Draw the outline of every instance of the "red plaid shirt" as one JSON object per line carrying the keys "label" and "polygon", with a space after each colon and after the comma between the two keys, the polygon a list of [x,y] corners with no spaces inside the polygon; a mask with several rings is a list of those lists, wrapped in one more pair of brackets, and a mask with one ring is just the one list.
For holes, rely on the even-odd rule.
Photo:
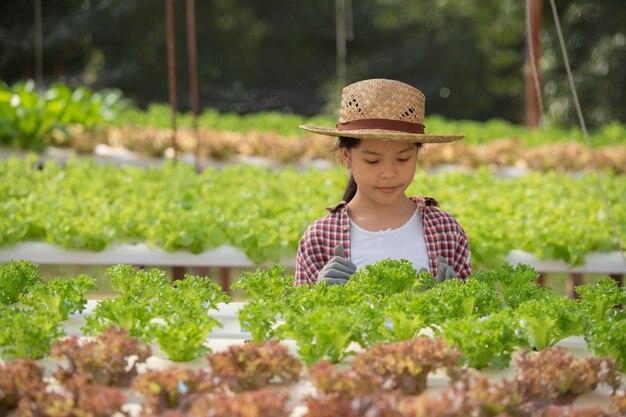
{"label": "red plaid shirt", "polygon": [[[443,256],[448,264],[456,271],[458,277],[463,280],[472,273],[469,242],[466,233],[452,215],[438,208],[439,204],[435,199],[427,197],[410,197],[420,209],[431,275],[435,276],[437,272],[436,257]],[[315,283],[319,272],[328,261],[332,258],[334,247],[340,244],[344,246],[346,259],[350,259],[350,221],[345,201],[336,206],[329,209],[330,213],[323,218],[317,220],[308,227],[299,243],[296,259],[295,285]]]}

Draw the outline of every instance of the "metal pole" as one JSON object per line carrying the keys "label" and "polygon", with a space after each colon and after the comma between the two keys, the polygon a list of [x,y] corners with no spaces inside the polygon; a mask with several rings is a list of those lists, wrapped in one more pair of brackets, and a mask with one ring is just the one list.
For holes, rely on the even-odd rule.
{"label": "metal pole", "polygon": [[345,18],[346,26],[346,38],[347,42],[353,41],[354,37],[353,12],[352,11],[352,0],[345,0],[345,8],[346,20]]}
{"label": "metal pole", "polygon": [[190,82],[190,97],[193,122],[192,126],[196,141],[196,146],[195,155],[196,153],[195,164],[196,172],[200,172],[201,168],[200,161],[200,153],[201,145],[198,127],[199,102],[198,97],[197,54],[195,20],[195,0],[186,0],[187,31],[189,76]]}
{"label": "metal pole", "polygon": [[337,73],[337,98],[341,97],[341,91],[346,82],[346,5],[345,0],[335,0],[336,10],[336,31]]}
{"label": "metal pole", "polygon": [[542,24],[542,4],[543,0],[527,0],[527,41],[526,56],[524,68],[525,92],[525,103],[526,125],[531,128],[535,128],[540,126],[543,112],[541,101],[541,93],[543,89],[543,82],[540,70],[539,63],[541,52],[541,46],[539,40],[539,36]]}
{"label": "metal pole", "polygon": [[177,111],[176,88],[175,46],[174,33],[174,4],[173,0],[166,0],[166,19],[167,41],[167,55],[168,89],[168,93],[171,110],[172,142],[172,146],[174,150],[174,158],[176,158],[178,154],[176,116]]}
{"label": "metal pole", "polygon": [[43,88],[43,52],[42,7],[41,0],[34,0],[34,35],[35,67],[35,77],[37,89],[42,90]]}

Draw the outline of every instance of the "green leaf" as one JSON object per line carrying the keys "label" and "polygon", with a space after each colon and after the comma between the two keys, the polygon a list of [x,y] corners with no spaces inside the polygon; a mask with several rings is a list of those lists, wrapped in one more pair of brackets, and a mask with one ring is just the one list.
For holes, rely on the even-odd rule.
{"label": "green leaf", "polygon": [[522,329],[532,346],[538,350],[554,345],[559,341],[570,336],[578,336],[583,334],[584,328],[584,312],[577,300],[571,298],[555,296],[546,299],[536,300],[529,300],[520,305],[515,311]]}
{"label": "green leaf", "polygon": [[11,304],[16,303],[21,295],[29,291],[33,286],[41,281],[38,265],[26,260],[12,261],[0,264],[0,304]]}
{"label": "green leaf", "polygon": [[513,312],[511,309],[505,309],[483,317],[468,317],[457,319],[452,319],[442,323],[442,333],[447,343],[458,347],[463,356],[463,360],[472,367],[478,369],[492,365],[501,369],[509,366],[513,353],[521,347],[527,347],[527,343]]}
{"label": "green leaf", "polygon": [[163,323],[154,324],[152,331],[160,347],[168,356],[170,360],[181,362],[190,361],[199,357],[211,350],[205,345],[206,339],[212,328],[220,324],[214,319],[205,315],[204,316],[188,317],[181,318],[176,316],[171,316]]}
{"label": "green leaf", "polygon": [[6,358],[22,358],[41,359],[47,355],[53,343],[63,336],[64,332],[58,320],[55,312],[43,309],[29,309],[21,307],[5,307],[0,304],[0,326],[3,330],[0,339],[0,354]]}
{"label": "green leaf", "polygon": [[626,304],[626,289],[619,287],[616,281],[609,277],[602,277],[596,284],[590,285],[581,285],[576,287],[575,290],[580,296],[580,303],[591,326],[596,325],[615,313],[622,305]]}

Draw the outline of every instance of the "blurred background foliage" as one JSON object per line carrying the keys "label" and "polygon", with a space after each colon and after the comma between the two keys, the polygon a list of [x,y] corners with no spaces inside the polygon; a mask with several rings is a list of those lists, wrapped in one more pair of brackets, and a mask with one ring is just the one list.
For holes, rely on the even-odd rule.
{"label": "blurred background foliage", "polygon": [[[518,123],[524,123],[524,98],[523,67],[526,48],[525,1],[518,0],[360,0],[351,2],[353,38],[347,43],[347,82],[376,77],[400,79],[421,89],[427,96],[427,113],[458,119],[488,120],[495,117]],[[328,0],[289,1],[217,0],[196,2],[196,17],[200,103],[202,107],[241,114],[272,110],[310,116],[329,112],[336,97],[335,3]],[[96,90],[117,87],[139,107],[167,100],[165,5],[163,0],[52,0],[43,2],[43,67],[46,86],[60,81],[74,88],[82,84]],[[580,100],[589,126],[598,126],[614,121],[626,122],[626,4],[615,0],[557,0],[557,5]],[[7,0],[0,3],[0,78],[8,84],[34,77],[34,49],[33,1]],[[576,123],[549,1],[543,1],[541,70],[545,84],[544,95],[547,121],[569,127]],[[178,94],[180,110],[189,110],[185,1],[175,1]]]}

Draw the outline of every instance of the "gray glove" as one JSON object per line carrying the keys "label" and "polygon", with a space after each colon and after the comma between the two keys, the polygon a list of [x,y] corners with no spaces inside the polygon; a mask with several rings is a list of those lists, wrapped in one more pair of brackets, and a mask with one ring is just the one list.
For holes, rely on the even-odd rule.
{"label": "gray glove", "polygon": [[351,276],[356,272],[357,268],[355,264],[345,258],[343,245],[339,245],[334,248],[334,257],[330,259],[328,263],[322,268],[317,277],[317,282],[326,281],[328,285],[346,284]]}
{"label": "gray glove", "polygon": [[445,280],[457,277],[456,276],[456,272],[451,266],[447,264],[445,258],[439,255],[436,259],[437,263],[437,275],[435,278],[436,284],[441,284]]}
{"label": "gray glove", "polygon": [[[446,263],[446,259],[441,256],[436,257],[437,267],[437,275],[435,278],[436,283],[439,284],[448,279],[454,278],[456,277],[456,273],[454,269]],[[427,269],[423,268],[418,273],[429,272]]]}

